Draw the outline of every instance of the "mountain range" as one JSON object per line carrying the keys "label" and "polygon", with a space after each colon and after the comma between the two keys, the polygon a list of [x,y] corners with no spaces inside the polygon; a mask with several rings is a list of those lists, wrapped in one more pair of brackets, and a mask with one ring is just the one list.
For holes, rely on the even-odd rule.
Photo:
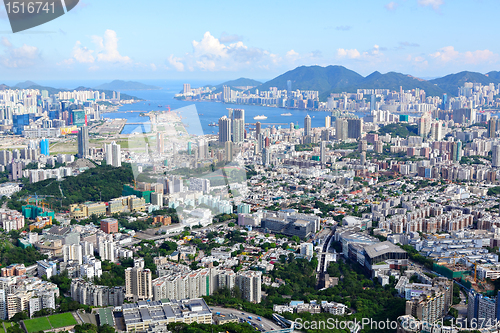
{"label": "mountain range", "polygon": [[424,90],[427,96],[440,96],[445,93],[449,96],[457,96],[458,88],[466,82],[481,83],[485,85],[492,83],[496,84],[500,83],[500,72],[494,71],[485,74],[474,72],[465,71],[430,80],[425,80],[406,74],[394,72],[390,72],[383,74],[376,71],[365,77],[356,72],[341,66],[329,66],[325,67],[317,66],[300,66],[256,87],[259,91],[267,90],[271,87],[276,87],[280,90],[287,90],[287,82],[289,79],[292,83],[292,90],[314,90],[319,91],[320,100],[325,101],[331,93],[351,92],[355,92],[359,89],[387,89],[399,91],[400,87],[406,90],[411,90],[417,88]]}
{"label": "mountain range", "polygon": [[97,88],[95,89],[114,90],[122,91],[125,90],[157,90],[162,89],[161,87],[150,85],[145,84],[138,82],[132,81],[114,80],[114,81],[107,83],[102,84],[94,88]]}

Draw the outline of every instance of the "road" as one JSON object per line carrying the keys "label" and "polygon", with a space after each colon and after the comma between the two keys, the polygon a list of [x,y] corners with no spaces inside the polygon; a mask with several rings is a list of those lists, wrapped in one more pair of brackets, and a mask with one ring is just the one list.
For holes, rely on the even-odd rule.
{"label": "road", "polygon": [[324,243],[323,244],[322,253],[319,261],[318,280],[318,289],[324,288],[325,286],[325,268],[326,254],[328,251],[328,246],[330,243],[330,241],[334,235],[337,227],[333,227],[331,231],[329,236],[326,238]]}
{"label": "road", "polygon": [[[241,317],[245,321],[249,321],[254,324],[260,327],[262,323],[264,331],[278,330],[282,328],[273,321],[263,317],[260,317],[261,321],[257,321],[257,315],[239,310],[237,309],[220,307],[214,306],[209,306],[215,316],[216,311],[221,313],[225,315],[232,314],[241,319]],[[249,316],[251,316],[252,320],[248,319]]]}

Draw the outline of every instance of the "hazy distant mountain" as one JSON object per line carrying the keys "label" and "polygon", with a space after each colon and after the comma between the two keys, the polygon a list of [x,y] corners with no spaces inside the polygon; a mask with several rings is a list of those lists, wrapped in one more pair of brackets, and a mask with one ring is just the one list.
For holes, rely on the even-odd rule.
{"label": "hazy distant mountain", "polygon": [[18,83],[14,86],[14,88],[25,89],[26,89],[32,86],[37,86],[38,84],[32,81],[28,81],[30,80],[27,81]]}
{"label": "hazy distant mountain", "polygon": [[222,88],[222,86],[237,87],[254,87],[258,86],[262,84],[262,82],[247,78],[241,78],[225,82],[221,84],[216,86],[216,88]]}
{"label": "hazy distant mountain", "polygon": [[454,74],[450,74],[440,78],[435,79],[427,81],[437,86],[450,95],[457,96],[458,92],[458,87],[463,86],[465,82],[480,83],[484,85],[487,85],[491,83],[500,83],[500,76],[499,72],[490,72],[485,75],[480,73],[474,72],[465,71]]}
{"label": "hazy distant mountain", "polygon": [[114,81],[97,86],[96,89],[112,90],[116,91],[131,90],[158,90],[162,88],[160,87],[154,86],[141,83],[140,82],[130,81],[114,80]]}

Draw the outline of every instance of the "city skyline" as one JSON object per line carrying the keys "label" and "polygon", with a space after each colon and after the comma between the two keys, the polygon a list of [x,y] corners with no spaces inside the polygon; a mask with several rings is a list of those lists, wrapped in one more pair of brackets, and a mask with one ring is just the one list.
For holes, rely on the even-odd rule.
{"label": "city skyline", "polygon": [[[101,2],[90,0],[79,3],[69,14],[41,26],[16,34],[11,33],[4,6],[0,7],[0,21],[1,43],[0,62],[5,80],[70,79],[213,79],[217,80],[232,79],[242,76],[265,80],[301,65],[343,65],[365,76],[376,70],[383,72],[396,71],[424,78],[435,77],[467,70],[485,73],[496,68],[500,61],[500,48],[490,41],[486,32],[494,29],[494,15],[500,4],[493,1],[452,2],[443,0],[365,1],[361,4],[314,2],[306,6],[279,2],[240,4],[236,7],[228,2],[207,3],[194,1],[189,7],[183,4],[154,2],[155,10],[150,7],[135,7],[114,1]],[[230,16],[224,9],[230,9]]]}

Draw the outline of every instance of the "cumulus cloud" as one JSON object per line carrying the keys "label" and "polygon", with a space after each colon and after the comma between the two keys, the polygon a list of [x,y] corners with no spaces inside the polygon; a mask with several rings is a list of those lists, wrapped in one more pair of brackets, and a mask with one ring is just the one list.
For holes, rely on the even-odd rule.
{"label": "cumulus cloud", "polygon": [[7,37],[2,37],[1,43],[4,48],[4,53],[0,57],[0,63],[4,66],[10,68],[21,68],[30,67],[36,64],[36,63],[40,58],[40,52],[37,47],[24,44],[19,47],[15,47]]}
{"label": "cumulus cloud", "polygon": [[459,56],[459,52],[455,50],[453,46],[447,46],[434,53],[430,54],[430,56],[443,62],[448,62],[455,59]]}
{"label": "cumulus cloud", "polygon": [[360,57],[361,56],[360,52],[356,49],[347,49],[339,48],[338,50],[337,48],[337,53],[338,57],[343,58],[355,59]]}
{"label": "cumulus cloud", "polygon": [[181,72],[184,71],[184,64],[182,63],[180,58],[176,58],[172,55],[170,55],[170,57],[168,59],[169,64],[173,66],[176,70]]}
{"label": "cumulus cloud", "polygon": [[[132,62],[130,57],[121,55],[118,49],[118,38],[115,31],[109,29],[105,31],[104,36],[92,36],[91,39],[95,45],[94,49],[84,46],[81,41],[77,41],[72,51],[71,58],[64,60],[61,64],[69,65],[75,63],[88,64],[92,64],[100,62],[104,63],[121,64],[128,64]],[[96,70],[99,66],[94,65],[91,70]]]}
{"label": "cumulus cloud", "polygon": [[423,7],[426,7],[431,6],[434,11],[439,12],[440,8],[440,6],[444,4],[444,0],[418,0],[418,4]]}
{"label": "cumulus cloud", "polygon": [[130,57],[121,55],[118,50],[118,40],[116,32],[112,30],[109,29],[105,31],[104,37],[94,36],[95,43],[99,46],[99,50],[97,56],[98,61],[118,63],[127,63],[131,62]]}
{"label": "cumulus cloud", "polygon": [[[263,49],[246,45],[241,41],[241,37],[234,35],[224,35],[220,38],[215,38],[208,30],[201,40],[196,40],[192,41],[193,51],[180,57],[176,57],[172,55],[167,59],[167,63],[171,65],[176,71],[193,70],[198,69],[206,71],[233,71],[245,68],[254,68],[267,69],[279,63],[282,58]],[[288,57],[288,59],[296,57]]]}
{"label": "cumulus cloud", "polygon": [[389,3],[384,6],[388,11],[392,11],[396,10],[399,5],[397,2],[391,2]]}
{"label": "cumulus cloud", "polygon": [[[484,65],[489,65],[494,64],[500,62],[500,55],[495,53],[489,49],[481,50],[469,51],[461,52],[457,50],[452,46],[446,46],[434,53],[429,54],[430,59],[434,60],[435,64],[440,66],[447,65],[473,65],[477,66]],[[426,60],[422,58],[422,62]],[[413,59],[416,60],[417,58]]]}
{"label": "cumulus cloud", "polygon": [[72,52],[73,59],[80,63],[94,63],[95,59],[93,55],[94,51],[89,49],[86,47],[82,46],[81,42],[77,41],[73,49],[73,54]]}

